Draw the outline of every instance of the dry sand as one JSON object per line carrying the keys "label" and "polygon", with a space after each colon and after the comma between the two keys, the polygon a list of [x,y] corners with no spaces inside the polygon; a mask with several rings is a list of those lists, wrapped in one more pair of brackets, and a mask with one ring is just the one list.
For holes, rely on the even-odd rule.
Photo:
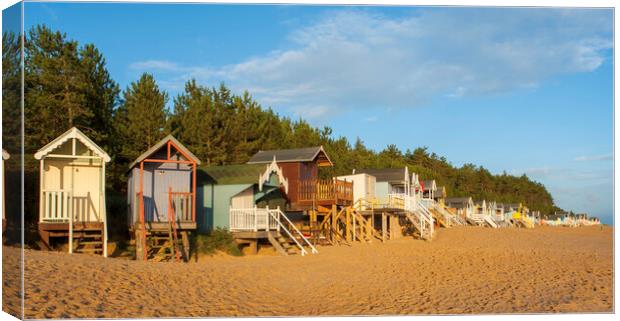
{"label": "dry sand", "polygon": [[[197,263],[156,263],[26,250],[25,314],[26,318],[99,317],[117,318],[191,316],[258,316],[423,314],[573,312],[613,312],[612,229],[595,227],[570,228],[544,227],[530,230],[460,227],[440,230],[436,239],[431,242],[418,241],[407,238],[388,242],[335,247],[322,247],[319,254],[305,257],[253,256],[238,258],[219,256],[202,260]],[[18,273],[4,273],[4,309],[17,309]],[[19,249],[4,247],[4,264],[16,264]]]}

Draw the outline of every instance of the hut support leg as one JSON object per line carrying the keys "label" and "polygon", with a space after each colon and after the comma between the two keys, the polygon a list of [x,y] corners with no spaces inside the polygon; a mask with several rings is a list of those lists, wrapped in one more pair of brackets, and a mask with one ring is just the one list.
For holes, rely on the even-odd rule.
{"label": "hut support leg", "polygon": [[382,212],[382,242],[386,242],[387,224],[386,216],[385,212]]}
{"label": "hut support leg", "polygon": [[188,231],[181,231],[180,234],[181,234],[182,244],[183,251],[182,252],[183,260],[188,261],[190,260],[190,254],[191,252]]}
{"label": "hut support leg", "polygon": [[143,245],[144,247],[143,237],[142,232],[138,229],[135,230],[136,250],[136,260],[140,261],[144,260],[144,256],[142,254],[144,250]]}
{"label": "hut support leg", "polygon": [[346,238],[347,242],[351,242],[351,216],[350,209],[347,207],[345,211],[346,211],[346,218],[345,216],[346,224],[346,232],[345,230]]}

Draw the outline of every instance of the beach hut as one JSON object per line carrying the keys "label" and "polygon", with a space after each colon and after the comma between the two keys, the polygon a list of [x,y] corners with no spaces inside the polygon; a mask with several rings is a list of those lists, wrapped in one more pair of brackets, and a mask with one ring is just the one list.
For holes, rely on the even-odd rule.
{"label": "beach hut", "polygon": [[445,206],[445,199],[447,196],[447,192],[445,186],[439,186],[435,192],[434,195],[433,199],[442,206]]}
{"label": "beach hut", "polygon": [[319,207],[344,206],[352,205],[353,199],[353,184],[336,178],[324,179],[319,179],[319,169],[325,167],[331,167],[333,164],[322,146],[304,148],[260,151],[251,157],[247,164],[270,164],[275,157],[278,166],[282,168],[283,176],[287,179],[289,186],[287,196],[290,201],[288,210],[293,211],[302,211],[312,209]]}
{"label": "beach hut", "polygon": [[264,242],[270,243],[278,253],[283,255],[298,254],[304,255],[308,253],[305,247],[310,247],[312,252],[317,253],[314,248],[296,226],[300,222],[294,222],[283,212],[289,201],[287,196],[290,188],[288,180],[284,176],[282,168],[278,164],[274,158],[270,164],[248,164],[204,167],[204,180],[200,183],[202,191],[206,222],[211,228],[222,228],[230,231],[238,244],[247,244],[252,254],[257,252],[259,243]]}
{"label": "beach hut", "polygon": [[426,180],[422,182],[423,186],[423,198],[429,199],[433,199],[435,198],[435,194],[437,190],[437,185],[435,180]]}
{"label": "beach hut", "polygon": [[364,209],[367,207],[367,203],[371,202],[375,197],[375,193],[376,177],[365,173],[361,173],[359,174],[355,174],[339,176],[338,175],[337,179],[353,183],[353,202],[359,204],[359,208]]}
{"label": "beach hut", "polygon": [[447,207],[453,209],[453,211],[463,219],[469,216],[473,213],[474,209],[474,203],[472,197],[456,197],[452,198],[446,198],[445,202]]}
{"label": "beach hut", "polygon": [[2,228],[3,234],[6,230],[6,208],[5,204],[6,200],[5,193],[5,174],[4,167],[5,169],[4,161],[9,159],[10,158],[10,154],[4,149],[2,149],[2,166],[1,170],[3,175],[2,174],[3,179],[1,189],[2,187],[2,202],[3,206],[2,211]]}
{"label": "beach hut", "polygon": [[204,224],[208,229],[221,228],[233,231],[253,231],[259,228],[254,220],[241,220],[241,214],[244,210],[251,211],[254,217],[254,208],[269,208],[274,209],[278,208],[285,209],[288,202],[287,194],[289,190],[289,184],[275,160],[268,164],[247,164],[204,167],[205,178],[200,183],[201,194],[203,195],[203,206],[206,212],[205,219],[209,221]]}
{"label": "beach hut", "polygon": [[412,195],[411,184],[411,177],[407,167],[401,168],[371,169],[362,169],[356,170],[354,169],[352,174],[367,174],[375,177],[375,197],[379,199],[386,199],[391,194],[403,194],[411,196]]}
{"label": "beach hut", "polygon": [[40,179],[39,220],[38,229],[43,245],[49,249],[53,246],[52,239],[63,238],[68,238],[68,251],[97,253],[107,257],[107,236],[105,190],[105,173],[106,163],[110,161],[110,157],[81,131],[73,127],[46,145],[34,154],[35,159],[40,160]]}
{"label": "beach hut", "polygon": [[128,174],[127,190],[128,210],[128,222],[131,234],[136,239],[136,258],[142,260],[152,259],[157,260],[165,260],[175,258],[180,261],[181,254],[186,260],[189,255],[189,234],[196,229],[196,173],[201,161],[172,135],[168,135],[146,151],[130,164]]}

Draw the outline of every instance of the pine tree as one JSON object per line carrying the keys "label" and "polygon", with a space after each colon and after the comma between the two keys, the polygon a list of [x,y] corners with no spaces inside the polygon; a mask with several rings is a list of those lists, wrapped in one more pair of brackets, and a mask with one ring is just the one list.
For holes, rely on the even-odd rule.
{"label": "pine tree", "polygon": [[123,93],[124,100],[115,114],[116,133],[118,140],[119,152],[118,159],[122,162],[128,162],[132,161],[145,151],[164,137],[166,133],[165,131],[167,118],[166,105],[168,98],[167,93],[159,89],[152,75],[144,73],[137,82],[132,82]]}
{"label": "pine tree", "polygon": [[17,154],[21,143],[20,135],[21,131],[21,82],[20,59],[21,55],[19,41],[19,36],[11,32],[4,32],[2,40],[2,131],[3,147],[11,153]]}

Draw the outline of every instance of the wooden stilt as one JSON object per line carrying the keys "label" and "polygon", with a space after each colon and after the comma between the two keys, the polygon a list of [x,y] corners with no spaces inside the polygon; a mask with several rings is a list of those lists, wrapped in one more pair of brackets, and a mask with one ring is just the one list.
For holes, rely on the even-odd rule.
{"label": "wooden stilt", "polygon": [[346,229],[345,233],[347,242],[351,242],[352,241],[351,238],[352,235],[351,230],[351,214],[350,207],[347,207],[345,210],[345,229]]}
{"label": "wooden stilt", "polygon": [[337,208],[335,204],[332,206],[331,218],[332,218],[331,222],[330,231],[332,243],[335,241],[335,237],[334,230],[338,231],[337,230],[338,226],[337,221]]}
{"label": "wooden stilt", "polygon": [[386,242],[387,226],[387,221],[385,212],[382,212],[382,242]]}

